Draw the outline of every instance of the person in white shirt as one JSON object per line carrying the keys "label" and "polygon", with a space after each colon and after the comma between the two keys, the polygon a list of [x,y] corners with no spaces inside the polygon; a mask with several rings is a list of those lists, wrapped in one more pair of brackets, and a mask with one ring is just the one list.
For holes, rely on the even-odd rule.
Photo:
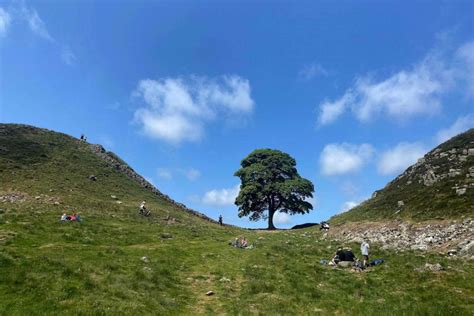
{"label": "person in white shirt", "polygon": [[363,263],[364,267],[366,267],[369,260],[369,249],[370,247],[366,240],[363,240],[360,247],[362,256],[364,257]]}
{"label": "person in white shirt", "polygon": [[60,221],[61,220],[62,221],[66,221],[67,220],[67,216],[65,212],[61,217]]}

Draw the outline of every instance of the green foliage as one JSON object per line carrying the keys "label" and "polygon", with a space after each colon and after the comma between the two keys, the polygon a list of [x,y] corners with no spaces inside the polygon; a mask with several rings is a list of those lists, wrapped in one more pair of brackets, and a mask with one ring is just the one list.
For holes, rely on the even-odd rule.
{"label": "green foliage", "polygon": [[[274,229],[273,220],[273,216],[276,211],[292,214],[305,214],[314,208],[305,198],[311,198],[314,191],[314,186],[310,181],[301,177],[296,170],[296,162],[291,156],[278,150],[266,149],[258,149],[249,154],[241,163],[241,168],[234,174],[241,178],[241,184],[240,191],[235,203],[239,208],[239,217],[250,216],[250,220],[258,220],[262,218],[268,217],[268,229]],[[264,213],[268,210],[268,215]]]}
{"label": "green foliage", "polygon": [[[25,200],[14,202],[0,202],[2,220],[0,224],[0,315],[207,315],[211,314],[250,315],[335,315],[353,314],[368,315],[392,314],[403,315],[470,315],[474,309],[474,262],[415,252],[392,253],[371,244],[372,257],[386,259],[386,263],[361,274],[320,265],[318,260],[330,258],[339,244],[325,238],[318,228],[272,232],[247,230],[213,224],[190,214],[145,190],[91,153],[86,144],[68,136],[43,130],[8,125],[8,132],[4,133],[0,124],[0,147],[9,150],[0,156],[0,197],[13,192],[25,195]],[[230,247],[227,242],[242,234],[257,247],[247,250]],[[59,218],[62,213],[81,212],[83,223],[60,223]],[[426,263],[441,263],[446,270],[438,273],[414,271]],[[138,204],[145,199],[153,215],[149,218],[138,216]],[[95,182],[88,180],[90,173],[99,177]],[[48,156],[37,160],[36,153],[44,153]],[[116,195],[123,203],[118,205],[111,195]],[[204,295],[209,290],[216,292],[212,297]],[[169,234],[173,238],[162,238],[163,233]],[[150,258],[148,262],[140,259],[144,256]],[[24,147],[25,142],[37,144]]]}

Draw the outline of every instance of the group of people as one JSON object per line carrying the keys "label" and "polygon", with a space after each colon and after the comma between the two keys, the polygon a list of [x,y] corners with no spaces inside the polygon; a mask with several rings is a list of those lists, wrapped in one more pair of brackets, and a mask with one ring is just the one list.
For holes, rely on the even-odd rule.
{"label": "group of people", "polygon": [[364,268],[368,266],[369,260],[369,250],[370,246],[366,240],[363,240],[360,246],[361,254],[363,258],[362,262],[359,261],[350,248],[345,248],[339,247],[336,252],[329,265],[348,267],[354,265],[360,268]]}
{"label": "group of people", "polygon": [[244,237],[238,237],[230,244],[234,247],[239,248],[253,248],[253,246],[251,245],[249,245],[248,240]]}
{"label": "group of people", "polygon": [[65,212],[61,217],[60,220],[61,222],[72,221],[76,221],[81,222],[82,220],[79,214],[69,215],[68,216]]}
{"label": "group of people", "polygon": [[81,134],[80,139],[82,141],[87,142],[87,137],[83,134]]}

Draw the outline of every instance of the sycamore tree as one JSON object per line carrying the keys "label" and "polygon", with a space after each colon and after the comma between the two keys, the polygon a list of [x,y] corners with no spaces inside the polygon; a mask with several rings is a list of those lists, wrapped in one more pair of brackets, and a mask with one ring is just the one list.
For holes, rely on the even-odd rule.
{"label": "sycamore tree", "polygon": [[314,187],[310,181],[301,177],[296,170],[296,161],[289,155],[278,150],[266,149],[257,149],[251,153],[241,161],[241,168],[234,174],[241,179],[240,191],[234,203],[238,206],[239,217],[250,216],[250,220],[255,221],[268,218],[268,230],[276,229],[273,223],[273,218],[276,211],[291,214],[289,215],[310,213],[308,212],[314,208],[306,199],[313,197]]}

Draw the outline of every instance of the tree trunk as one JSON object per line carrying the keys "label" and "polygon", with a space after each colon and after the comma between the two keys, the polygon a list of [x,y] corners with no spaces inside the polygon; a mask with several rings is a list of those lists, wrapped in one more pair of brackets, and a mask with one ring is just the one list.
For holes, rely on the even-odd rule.
{"label": "tree trunk", "polygon": [[276,229],[273,223],[273,218],[275,211],[276,210],[269,209],[268,224],[268,228],[266,229],[270,230],[274,230]]}

